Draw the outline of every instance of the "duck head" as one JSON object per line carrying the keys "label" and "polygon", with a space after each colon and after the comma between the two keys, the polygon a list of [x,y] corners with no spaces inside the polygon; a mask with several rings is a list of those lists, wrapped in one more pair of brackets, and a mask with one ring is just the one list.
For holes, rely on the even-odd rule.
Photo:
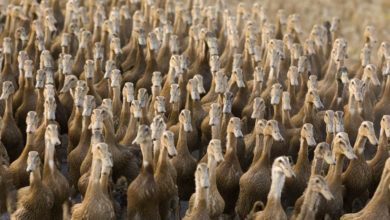
{"label": "duck head", "polygon": [[144,88],[140,88],[138,91],[137,98],[140,102],[142,108],[145,108],[147,104],[149,97],[149,95],[146,89]]}
{"label": "duck head", "polygon": [[366,83],[359,79],[355,78],[351,80],[349,84],[349,91],[350,95],[352,95],[354,99],[357,103],[358,109],[359,112],[363,110],[363,106],[364,96],[366,89]]}
{"label": "duck head", "polygon": [[378,78],[377,73],[377,69],[375,65],[373,64],[367,64],[364,69],[363,75],[362,77],[362,81],[369,81],[375,86],[380,86],[381,84]]}
{"label": "duck head", "polygon": [[37,113],[34,111],[30,111],[27,113],[26,120],[26,125],[27,125],[26,129],[26,133],[34,133],[36,130],[38,126],[38,122]]}
{"label": "duck head", "polygon": [[166,112],[165,105],[165,97],[163,96],[157,96],[155,99],[154,107],[156,112],[159,113],[164,113]]}
{"label": "duck head", "polygon": [[86,82],[83,80],[78,80],[73,95],[74,102],[76,107],[77,107],[81,108],[83,105],[84,98],[87,94],[89,89]]}
{"label": "duck head", "polygon": [[117,37],[115,37],[111,39],[110,45],[110,49],[115,55],[119,55],[122,54],[122,51],[120,43],[120,39]]}
{"label": "duck head", "polygon": [[103,46],[100,42],[96,42],[94,46],[93,53],[93,57],[95,61],[98,60],[102,60],[104,56],[104,50]]}
{"label": "duck head", "polygon": [[280,173],[289,178],[295,177],[295,174],[292,168],[292,165],[290,160],[289,157],[284,156],[280,156],[275,159],[272,166],[272,172],[276,172]]}
{"label": "duck head", "polygon": [[180,89],[178,84],[171,84],[170,87],[170,98],[169,103],[173,104],[174,103],[179,103],[180,99]]}
{"label": "duck head", "polygon": [[353,150],[353,149],[351,146],[348,135],[346,132],[338,132],[333,141],[333,153],[337,154],[341,154],[345,156],[349,159],[352,160],[352,159],[356,159],[357,157]]}
{"label": "duck head", "polygon": [[208,167],[206,163],[199,163],[195,172],[195,177],[196,187],[208,189],[210,186],[209,171]]}
{"label": "duck head", "polygon": [[212,126],[218,125],[220,123],[221,111],[221,106],[217,103],[212,103],[210,107],[209,114],[209,125]]}
{"label": "duck head", "polygon": [[122,80],[122,76],[120,71],[119,69],[116,69],[112,70],[110,75],[111,85],[112,88],[120,88]]}
{"label": "duck head", "polygon": [[222,94],[227,90],[228,79],[229,78],[225,75],[224,70],[220,70],[215,73],[215,93]]}
{"label": "duck head", "polygon": [[306,96],[307,102],[313,104],[316,109],[319,110],[323,109],[324,107],[321,101],[317,90],[315,89],[308,91]]}
{"label": "duck head", "polygon": [[85,116],[91,116],[93,109],[95,109],[96,105],[95,97],[91,95],[86,95],[85,97],[84,95],[83,106],[82,104],[83,110],[82,115]]}
{"label": "duck head", "polygon": [[210,141],[207,149],[207,153],[209,157],[213,157],[214,159],[218,164],[222,162],[224,159],[222,151],[221,142],[219,139],[213,139],[211,140]]}
{"label": "duck head", "polygon": [[344,117],[344,112],[342,111],[337,111],[335,112],[334,113],[334,118],[333,125],[335,126],[334,131],[335,129],[335,133],[342,132],[344,131],[344,120],[343,115]]}
{"label": "duck head", "polygon": [[253,108],[253,111],[251,115],[251,118],[254,119],[262,118],[264,115],[266,108],[265,102],[263,98],[259,97],[256,97],[254,100],[252,110]]}
{"label": "duck head", "polygon": [[275,83],[274,85],[273,83],[270,94],[271,98],[271,105],[278,105],[280,103],[281,97],[283,90],[282,85],[278,83]]}
{"label": "duck head", "polygon": [[268,120],[265,127],[263,130],[264,135],[268,135],[273,137],[272,138],[276,141],[281,142],[279,141],[284,141],[284,139],[281,134],[279,129],[278,122],[275,120]]}
{"label": "duck head", "polygon": [[85,78],[88,80],[89,79],[93,79],[94,77],[94,73],[95,69],[94,71],[95,62],[92,60],[86,60],[84,67]]}
{"label": "duck head", "polygon": [[233,70],[232,74],[232,78],[235,82],[237,84],[238,88],[244,88],[245,86],[245,84],[243,76],[242,70],[241,68],[237,68]]}
{"label": "duck head", "polygon": [[177,155],[177,151],[175,146],[174,143],[174,133],[170,131],[167,130],[163,132],[161,142],[162,140],[162,146],[167,148],[168,155],[171,157],[173,157]]}
{"label": "duck head", "polygon": [[298,63],[297,70],[299,74],[301,74],[305,72],[305,70],[308,71],[310,70],[309,66],[310,64],[307,56],[303,55],[301,57],[300,55],[298,59]]}
{"label": "duck head", "polygon": [[151,130],[152,140],[155,141],[159,140],[162,134],[166,129],[166,123],[164,121],[163,117],[160,115],[158,115],[154,117],[150,126]]}
{"label": "duck head", "polygon": [[192,100],[198,100],[200,99],[200,95],[198,91],[198,81],[195,79],[190,79],[187,84],[187,91],[191,96]]}
{"label": "duck head", "polygon": [[330,133],[334,133],[334,111],[332,110],[326,110],[325,113],[324,117],[324,121],[326,125],[326,132]]}
{"label": "duck head", "polygon": [[131,103],[134,99],[134,84],[130,82],[126,82],[124,85],[123,89],[122,90],[122,94],[124,98],[125,101],[129,103]]}
{"label": "duck head", "polygon": [[371,63],[370,61],[371,57],[371,49],[368,43],[365,43],[364,47],[361,49],[360,54],[360,58],[362,67],[364,67]]}
{"label": "duck head", "polygon": [[318,158],[319,159],[324,159],[327,164],[332,165],[336,164],[336,159],[331,150],[329,144],[325,142],[322,142],[318,144],[314,151],[314,157]]}
{"label": "duck head", "polygon": [[233,117],[231,118],[230,119],[227,128],[227,132],[229,133],[233,133],[236,138],[240,138],[244,136],[243,135],[241,128],[241,120],[237,117]]}
{"label": "duck head", "polygon": [[53,147],[54,146],[61,144],[61,142],[59,138],[58,127],[56,124],[50,124],[46,127],[45,136],[45,141],[46,143],[50,143]]}
{"label": "duck head", "polygon": [[64,75],[68,75],[72,73],[72,69],[73,63],[72,56],[70,54],[66,54],[62,56],[62,72]]}
{"label": "duck head", "polygon": [[76,76],[70,74],[65,76],[64,84],[61,90],[60,89],[60,93],[65,93],[69,91],[70,89],[74,89],[77,85],[78,80]]}
{"label": "duck head", "polygon": [[104,125],[103,122],[104,118],[104,114],[102,109],[97,108],[92,111],[91,120],[91,122],[89,126],[89,129],[91,129],[93,133],[97,133],[102,134]]}
{"label": "duck head", "polygon": [[298,68],[294,66],[290,66],[290,67],[287,73],[287,77],[291,86],[298,86],[298,79],[299,75],[298,72]]}
{"label": "duck head", "polygon": [[316,142],[314,138],[313,125],[309,123],[305,123],[302,127],[301,132],[300,131],[301,138],[305,139],[306,141],[309,146],[315,146],[316,144]]}
{"label": "duck head", "polygon": [[334,198],[332,194],[324,177],[323,177],[319,175],[316,175],[309,179],[309,186],[313,191],[318,193],[322,195],[328,201],[333,199]]}
{"label": "duck head", "polygon": [[370,144],[375,145],[379,144],[378,143],[378,140],[375,134],[374,127],[374,126],[373,122],[367,121],[363,121],[360,126],[358,132],[361,135],[369,140]]}
{"label": "duck head", "polygon": [[[108,175],[110,174],[113,167],[114,166],[113,161],[112,154],[110,152],[106,151],[107,152],[102,153],[102,159],[101,157],[102,164],[101,175]],[[104,143],[99,143],[102,144],[106,144]]]}
{"label": "duck head", "polygon": [[377,42],[377,32],[375,27],[371,25],[369,25],[365,27],[364,33],[364,37],[366,42],[372,44],[369,46],[373,47]]}
{"label": "duck head", "polygon": [[132,112],[133,116],[133,117],[138,119],[142,118],[142,109],[141,104],[139,100],[133,100],[131,103],[130,111]]}
{"label": "duck head", "polygon": [[179,115],[179,121],[184,127],[184,131],[188,133],[191,132],[192,132],[193,128],[191,123],[192,121],[191,116],[191,112],[189,110],[185,109],[181,111]]}
{"label": "duck head", "polygon": [[194,77],[195,80],[197,80],[197,89],[199,94],[205,94],[206,92],[204,88],[203,81],[203,76],[199,74],[196,74]]}
{"label": "duck head", "polygon": [[390,137],[390,115],[384,115],[381,120],[380,125],[381,123],[381,129],[384,130],[386,137],[389,141]]}
{"label": "duck head", "polygon": [[105,68],[104,79],[109,79],[111,78],[111,74],[114,69],[116,69],[116,66],[114,61],[112,60],[107,60],[105,64]]}
{"label": "duck head", "polygon": [[28,154],[27,162],[27,166],[26,171],[29,173],[34,171],[40,168],[41,162],[39,155],[37,151],[30,151]]}
{"label": "duck head", "polygon": [[0,97],[0,100],[7,100],[10,96],[14,94],[15,90],[15,89],[11,81],[5,81],[4,83],[3,81],[3,86],[2,93]]}
{"label": "duck head", "polygon": [[262,135],[264,134],[264,130],[267,124],[267,120],[263,119],[260,119],[256,122],[254,130],[256,135]]}
{"label": "duck head", "polygon": [[265,76],[264,69],[262,67],[256,66],[254,70],[254,78],[255,82],[262,84],[264,81],[264,74]]}

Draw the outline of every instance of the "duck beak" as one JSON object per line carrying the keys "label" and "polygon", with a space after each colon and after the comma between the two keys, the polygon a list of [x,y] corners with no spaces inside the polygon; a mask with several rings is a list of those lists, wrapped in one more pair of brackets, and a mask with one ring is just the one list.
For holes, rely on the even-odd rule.
{"label": "duck beak", "polygon": [[276,95],[278,96],[275,96],[271,97],[271,105],[275,105],[279,104],[280,100],[280,96]]}
{"label": "duck beak", "polygon": [[280,142],[284,141],[284,139],[280,133],[281,132],[272,132],[272,136],[274,140]]}
{"label": "duck beak", "polygon": [[323,189],[320,191],[322,195],[323,195],[325,199],[329,201],[334,199],[333,195],[330,191],[328,187],[326,188],[328,189]]}
{"label": "duck beak", "polygon": [[188,132],[192,132],[193,129],[191,123],[184,123],[184,131]]}
{"label": "duck beak", "polygon": [[173,143],[171,143],[170,146],[167,147],[169,156],[174,157],[177,155],[177,151]]}
{"label": "duck beak", "polygon": [[371,134],[373,135],[369,135],[368,138],[371,145],[377,145],[378,144],[378,140],[375,134]]}
{"label": "duck beak", "polygon": [[348,159],[352,160],[357,159],[357,158],[356,154],[352,151],[349,151],[345,153],[345,155]]}
{"label": "duck beak", "polygon": [[234,136],[237,138],[243,137],[243,134],[241,130],[239,129],[234,129],[233,133],[234,131]]}
{"label": "duck beak", "polygon": [[306,140],[309,146],[315,146],[316,144],[316,142],[313,136],[310,136],[306,138]]}

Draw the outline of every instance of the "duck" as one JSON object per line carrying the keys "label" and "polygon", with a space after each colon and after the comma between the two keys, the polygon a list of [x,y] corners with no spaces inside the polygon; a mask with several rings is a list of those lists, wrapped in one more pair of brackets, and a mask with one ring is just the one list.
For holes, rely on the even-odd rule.
{"label": "duck", "polygon": [[79,80],[73,93],[74,104],[72,113],[69,119],[68,120],[68,137],[69,141],[68,142],[67,151],[68,153],[74,149],[78,144],[80,140],[80,136],[82,124],[82,119],[83,105],[84,99],[88,91],[88,87],[86,87],[86,82],[81,80]]}
{"label": "duck", "polygon": [[126,133],[126,131],[128,127],[131,120],[133,120],[133,117],[129,117],[131,116],[131,107],[132,101],[136,100],[135,99],[134,94],[135,93],[134,88],[134,84],[130,82],[126,82],[123,87],[122,90],[122,106],[120,115],[119,124],[115,134],[118,141],[122,140]]}
{"label": "duck", "polygon": [[18,89],[18,85],[16,81],[16,76],[15,78],[14,71],[12,65],[12,41],[10,37],[7,37],[3,39],[3,52],[2,52],[4,55],[4,65],[2,70],[0,74],[0,78],[1,88],[2,88],[4,82],[8,81],[12,83],[16,91]]}
{"label": "duck", "polygon": [[[218,139],[211,139],[207,148],[207,164],[209,171],[209,175],[210,185],[208,197],[208,206],[207,204],[208,214],[211,219],[217,219],[221,217],[223,213],[225,205],[225,202],[218,190],[217,185],[215,172],[218,165],[220,163],[224,160],[223,157],[221,145],[221,141]],[[191,213],[193,208],[196,196],[196,193],[193,193],[189,201],[189,207],[186,213]]]}
{"label": "duck", "polygon": [[14,194],[15,188],[13,184],[13,180],[12,175],[9,169],[7,158],[5,158],[1,153],[0,158],[0,188],[1,186],[0,192],[0,196],[1,200],[0,205],[0,214],[2,215],[6,213],[13,213],[16,207],[15,208],[16,199]]}
{"label": "duck", "polygon": [[16,160],[11,163],[9,167],[9,171],[12,177],[13,183],[16,188],[19,188],[24,187],[29,185],[29,174],[26,170],[27,166],[27,160],[29,152],[32,150],[34,137],[38,126],[37,114],[35,111],[31,111],[27,113],[26,122],[26,134],[27,136],[25,145],[22,152]]}
{"label": "duck", "polygon": [[87,84],[88,88],[88,95],[90,95],[94,96],[96,103],[98,106],[101,105],[102,101],[102,99],[98,93],[95,89],[95,75],[98,75],[98,71],[94,70],[96,65],[94,60],[88,60],[85,62],[84,69],[84,70],[82,74],[79,78],[81,80],[85,80]]}
{"label": "duck", "polygon": [[[154,175],[157,184],[159,189],[159,212],[162,219],[179,218],[179,202],[178,189],[176,184],[177,174],[175,169],[169,157],[174,157],[178,154],[174,144],[174,135],[171,131],[165,130],[161,136],[161,146],[159,154],[154,156],[156,157],[158,156],[157,162],[155,166],[156,167]],[[154,147],[157,145],[155,143]],[[158,140],[153,141],[157,142]]]}
{"label": "duck", "polygon": [[139,144],[142,152],[143,158],[142,166],[141,170],[139,174],[129,186],[127,193],[127,219],[133,219],[137,217],[137,216],[142,219],[154,219],[158,220],[161,219],[159,211],[159,205],[158,194],[159,196],[158,186],[154,177],[153,156],[153,144],[151,136],[151,129],[146,125],[139,125],[138,132],[134,142]]}
{"label": "duck", "polygon": [[77,183],[80,176],[80,167],[82,162],[88,153],[91,142],[91,138],[92,134],[91,130],[88,128],[91,123],[91,115],[93,110],[96,106],[96,104],[94,96],[88,95],[84,97],[83,103],[82,124],[80,136],[80,140],[73,150],[69,152],[67,156],[67,160],[69,168],[68,172],[69,178],[69,183],[72,190],[76,190]]}
{"label": "duck", "polygon": [[372,177],[372,173],[370,168],[366,161],[364,153],[367,140],[373,145],[378,145],[378,140],[375,134],[373,123],[369,121],[363,121],[359,128],[355,143],[353,148],[357,159],[351,161],[346,169],[342,175],[342,181],[348,195],[345,200],[345,210],[349,211],[352,210],[352,206],[355,199],[361,197],[365,194],[368,195],[368,189],[371,183]]}
{"label": "duck", "polygon": [[226,151],[224,155],[224,159],[217,167],[216,171],[216,175],[217,187],[219,192],[223,198],[225,202],[225,206],[224,213],[230,215],[234,214],[234,208],[238,197],[239,183],[240,178],[243,172],[240,163],[238,153],[237,138],[243,136],[240,127],[240,120],[236,117],[232,117],[229,121],[227,128],[226,147]]}
{"label": "duck", "polygon": [[366,87],[366,83],[356,78],[355,78],[350,81],[349,86],[349,93],[348,104],[344,108],[344,112],[345,130],[349,135],[352,143],[355,142],[358,131],[360,125],[364,120],[362,115],[363,107],[364,91]]}
{"label": "duck", "polygon": [[209,169],[206,163],[201,163],[199,164],[198,164],[195,172],[196,192],[194,196],[194,203],[193,207],[190,212],[186,214],[183,218],[183,220],[189,220],[204,219],[206,220],[211,219],[208,210],[209,196],[210,188],[209,190],[210,184],[210,178]]}
{"label": "duck", "polygon": [[2,93],[0,97],[0,100],[5,100],[5,111],[3,117],[3,127],[8,129],[1,129],[0,134],[1,140],[7,150],[11,162],[12,161],[16,160],[22,151],[23,147],[23,137],[21,132],[14,118],[13,114],[14,114],[13,110],[12,101],[13,95],[15,91],[15,87],[11,81],[6,81],[2,83]]}
{"label": "duck", "polygon": [[304,194],[304,201],[301,208],[301,212],[296,216],[294,216],[290,219],[298,220],[309,219],[315,219],[316,214],[318,207],[318,201],[321,195],[325,200],[330,201],[334,198],[327,184],[325,178],[319,175],[315,175],[309,178],[308,186],[305,191]]}
{"label": "duck", "polygon": [[330,165],[329,170],[325,178],[334,198],[333,200],[326,202],[322,200],[320,203],[318,212],[316,217],[327,215],[332,218],[336,218],[340,217],[342,213],[343,201],[342,171],[344,164],[344,156],[350,160],[356,159],[357,157],[354,152],[350,144],[347,132],[338,132],[333,141],[332,151],[336,158],[336,165]]}
{"label": "duck", "polygon": [[273,219],[288,220],[287,216],[282,206],[281,201],[281,195],[286,177],[293,178],[295,174],[291,166],[290,160],[285,155],[280,157],[276,158],[272,165],[272,169],[271,174],[272,181],[270,189],[267,198],[267,202],[262,211],[257,212],[253,214],[252,219],[260,220],[261,219]]}
{"label": "duck", "polygon": [[388,147],[388,140],[390,136],[390,116],[388,115],[383,115],[381,122],[380,120],[381,127],[379,135],[379,139],[378,146],[376,153],[373,158],[367,161],[367,163],[371,170],[372,176],[370,190],[370,194],[373,194],[379,183],[381,174],[382,174],[384,168],[385,162],[389,156],[389,152],[387,151]]}
{"label": "duck", "polygon": [[170,160],[175,169],[177,173],[177,184],[179,191],[179,198],[182,200],[188,200],[193,192],[194,186],[193,174],[196,169],[197,161],[191,154],[187,145],[188,141],[187,137],[190,133],[192,131],[193,127],[191,123],[191,114],[189,110],[185,109],[180,112],[179,118],[179,123],[180,123],[178,135],[177,145],[177,155]]}
{"label": "duck", "polygon": [[64,175],[56,167],[54,158],[55,156],[55,146],[61,143],[59,139],[58,128],[56,124],[49,124],[46,129],[45,134],[45,155],[44,159],[42,180],[43,184],[52,191],[54,198],[54,203],[50,213],[51,219],[61,219],[63,213],[62,206],[64,202],[66,202],[69,196],[69,185],[68,181]]}
{"label": "duck", "polygon": [[51,209],[54,204],[54,196],[52,190],[42,183],[41,164],[41,160],[38,151],[30,151],[28,154],[26,171],[30,174],[30,185],[27,189],[21,188],[27,191],[25,195],[18,200],[16,212],[12,213],[11,219],[51,219]]}
{"label": "duck", "polygon": [[242,219],[246,217],[249,213],[255,202],[259,200],[264,203],[267,201],[267,196],[271,186],[271,152],[273,141],[282,141],[283,138],[279,131],[278,122],[275,120],[268,120],[263,130],[263,147],[261,155],[255,163],[244,173],[240,179],[239,184],[239,196],[237,201],[236,210],[238,216]]}
{"label": "duck", "polygon": [[21,100],[21,104],[16,110],[15,115],[15,119],[17,123],[20,130],[25,130],[26,126],[25,119],[29,111],[32,111],[36,109],[37,94],[35,92],[33,76],[33,61],[29,60],[25,60],[23,65],[24,71],[24,85],[23,89],[21,88],[23,91],[23,97]]}
{"label": "duck", "polygon": [[315,141],[313,129],[313,125],[309,123],[305,123],[301,128],[300,137],[300,146],[296,163],[293,168],[295,174],[295,178],[286,178],[285,189],[287,200],[290,201],[290,204],[294,204],[296,200],[302,195],[307,186],[307,182],[309,182],[310,175],[311,173],[311,169],[308,152],[310,147],[316,146],[316,141]]}
{"label": "duck", "polygon": [[389,188],[389,184],[390,178],[389,173],[390,161],[388,158],[385,163],[384,169],[382,173],[380,182],[373,196],[363,209],[356,213],[348,213],[343,215],[340,219],[344,220],[355,219],[378,219],[382,220],[390,218],[390,214],[388,210],[389,198],[388,200]]}
{"label": "duck", "polygon": [[103,162],[103,158],[108,155],[108,145],[102,142],[94,143],[91,148],[91,152],[93,155],[93,159],[91,169],[91,175],[89,178],[88,188],[86,193],[82,202],[74,205],[72,208],[72,219],[111,219],[115,219],[115,215],[114,208],[110,199],[105,194],[100,182],[102,168]]}
{"label": "duck", "polygon": [[[199,150],[200,151],[200,155],[202,155],[205,153],[206,149],[204,149],[204,145],[208,145],[207,143],[212,139],[220,139],[220,133],[221,126],[220,128],[221,123],[220,121],[222,113],[221,108],[221,106],[217,103],[212,103],[210,107],[209,114],[203,120],[201,124],[201,146]],[[204,159],[206,159],[206,156],[204,156]]]}
{"label": "duck", "polygon": [[382,73],[384,77],[384,82],[382,83],[384,87],[382,94],[378,101],[375,105],[373,110],[374,116],[374,124],[376,132],[377,133],[379,132],[382,118],[383,115],[387,115],[390,114],[385,106],[387,106],[390,93],[390,76],[389,78],[390,72],[390,58],[387,65],[387,66],[383,72]]}

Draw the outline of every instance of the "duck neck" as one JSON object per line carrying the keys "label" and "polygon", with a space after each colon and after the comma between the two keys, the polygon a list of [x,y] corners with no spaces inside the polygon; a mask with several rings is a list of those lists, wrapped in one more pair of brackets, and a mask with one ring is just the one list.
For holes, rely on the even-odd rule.
{"label": "duck neck", "polygon": [[270,190],[267,199],[268,200],[267,205],[267,207],[269,203],[271,205],[276,203],[280,203],[281,194],[285,181],[285,175],[282,173],[278,171],[273,170],[272,173],[272,180]]}
{"label": "duck neck", "polygon": [[281,102],[277,103],[279,104],[273,105],[274,114],[273,115],[273,119],[278,121],[282,121],[281,108],[280,110],[281,106]]}
{"label": "duck neck", "polygon": [[211,126],[211,135],[212,139],[220,139],[221,134],[220,130],[221,130],[220,126],[220,122],[218,122]]}
{"label": "duck neck", "polygon": [[378,157],[386,156],[384,157],[387,158],[389,154],[388,152],[388,148],[389,144],[388,143],[388,139],[386,135],[385,131],[382,127],[380,130],[379,142],[376,154],[375,153],[374,159]]}
{"label": "duck neck", "polygon": [[226,144],[227,148],[226,152],[226,156],[229,158],[230,157],[237,157],[236,153],[236,149],[237,141],[235,137],[234,138],[234,133],[230,132],[227,133]]}
{"label": "duck neck", "polygon": [[209,154],[208,155],[208,159],[207,161],[209,170],[210,186],[210,191],[217,190],[216,174],[217,162],[213,156]]}
{"label": "duck neck", "polygon": [[90,129],[88,129],[88,127],[91,122],[91,117],[89,116],[83,116],[82,123],[82,129],[81,131],[79,145],[81,144],[81,146],[88,146],[89,148],[89,144],[86,144],[90,142],[92,133]]}
{"label": "duck neck", "polygon": [[252,103],[255,98],[260,96],[262,92],[262,83],[261,81],[257,81],[253,80],[254,84],[253,82],[252,94],[250,95],[249,102],[247,103]]}
{"label": "duck neck", "polygon": [[337,154],[336,157],[336,163],[335,165],[331,165],[328,172],[328,175],[334,183],[341,182],[341,175],[343,170],[344,162],[344,155],[342,154]]}
{"label": "duck neck", "polygon": [[[161,146],[161,149],[159,151],[158,160],[156,166],[156,173],[159,173],[163,171],[166,171],[166,168],[170,162],[169,160],[168,151],[166,146]],[[155,153],[154,157],[158,156]]]}
{"label": "duck neck", "polygon": [[283,110],[282,113],[282,124],[283,124],[285,128],[293,128],[293,125],[291,124],[290,115],[290,110]]}
{"label": "duck neck", "polygon": [[101,175],[99,181],[100,182],[100,186],[102,190],[105,195],[109,195],[109,187],[110,173],[111,169],[103,167],[102,166],[102,170]]}
{"label": "duck neck", "polygon": [[178,140],[177,143],[177,147],[178,155],[190,155],[190,154],[187,143],[187,133],[184,129],[184,125],[180,123],[179,134]]}
{"label": "duck neck", "polygon": [[101,159],[96,156],[94,156],[92,161],[91,174],[90,176],[88,185],[87,190],[85,194],[85,200],[87,200],[89,198],[93,198],[100,187],[100,181],[99,183],[102,166],[102,164]]}
{"label": "duck neck", "polygon": [[195,198],[195,202],[194,207],[196,207],[198,209],[202,210],[202,209],[206,210],[208,205],[208,199],[209,189],[207,188],[201,187],[198,183],[196,187]]}
{"label": "duck neck", "polygon": [[311,176],[317,175],[321,175],[324,160],[323,157],[320,157],[315,155],[312,162],[311,172]]}
{"label": "duck neck", "polygon": [[298,155],[298,157],[297,161],[296,166],[298,170],[305,169],[309,169],[310,165],[310,162],[308,156],[308,144],[305,138],[301,137],[300,140],[300,147]]}
{"label": "duck neck", "polygon": [[326,143],[328,143],[330,145],[332,142],[334,137],[334,133],[329,131],[327,131],[326,134]]}
{"label": "duck neck", "polygon": [[271,161],[270,160],[271,152],[271,148],[273,141],[273,139],[271,135],[265,135],[264,138],[263,150],[260,158],[259,163],[266,166],[270,166]]}
{"label": "duck neck", "polygon": [[384,100],[389,100],[390,98],[390,76],[386,76],[386,81],[384,91],[381,99]]}
{"label": "duck neck", "polygon": [[96,59],[95,62],[95,69],[94,67],[95,71],[94,82],[96,83],[103,79],[104,75],[103,76],[102,64],[103,60],[101,59]]}
{"label": "duck neck", "polygon": [[50,141],[45,141],[45,153],[44,162],[44,166],[43,173],[44,171],[44,176],[49,175],[50,175],[54,172],[56,168],[55,167],[54,157],[55,153],[55,148],[54,144],[50,143]]}
{"label": "duck neck", "polygon": [[298,219],[315,219],[315,215],[317,211],[318,207],[319,198],[320,194],[319,193],[312,190],[310,186],[307,188],[307,192],[305,192],[304,199],[304,201],[302,205],[301,211],[299,215]]}
{"label": "duck neck", "polygon": [[253,164],[255,164],[260,158],[262,154],[263,149],[264,151],[264,145],[263,147],[264,141],[264,135],[262,134],[255,134],[255,147],[253,153],[252,165]]}
{"label": "duck neck", "polygon": [[354,147],[354,152],[358,158],[358,160],[363,160],[365,161],[364,153],[365,147],[367,140],[368,139],[364,136],[360,134],[358,134],[358,135],[355,142]]}
{"label": "duck neck", "polygon": [[144,141],[140,143],[140,146],[142,153],[143,160],[142,169],[147,171],[148,173],[150,170],[151,167],[151,173],[153,173],[153,150],[152,145],[153,145],[152,141]]}
{"label": "duck neck", "polygon": [[4,117],[12,118],[13,116],[13,105],[12,107],[13,94],[10,94],[8,98],[7,98],[5,102],[6,102],[5,105],[5,111],[4,115],[5,115]]}
{"label": "duck neck", "polygon": [[104,138],[106,142],[109,146],[117,144],[116,143],[116,141],[114,128],[112,120],[113,119],[107,118],[105,119],[104,120],[104,128],[105,134]]}
{"label": "duck neck", "polygon": [[[122,106],[121,102],[120,91],[120,87],[117,86],[113,87],[112,88],[113,94],[112,105],[114,109],[116,109],[116,107],[118,107],[120,108],[121,104]],[[115,110],[114,111],[114,116],[116,117],[120,115],[115,115]]]}
{"label": "duck neck", "polygon": [[30,182],[30,189],[34,190],[35,189],[38,187],[42,186],[42,181],[41,181],[42,179],[40,166],[37,166],[35,170],[31,172],[29,176]]}
{"label": "duck neck", "polygon": [[11,53],[4,53],[4,65],[3,70],[1,74],[4,76],[9,75],[13,75],[12,70],[12,57]]}

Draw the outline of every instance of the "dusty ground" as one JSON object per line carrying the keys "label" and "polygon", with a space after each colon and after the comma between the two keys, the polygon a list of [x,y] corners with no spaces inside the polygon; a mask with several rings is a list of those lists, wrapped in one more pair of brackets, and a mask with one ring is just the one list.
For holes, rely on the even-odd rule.
{"label": "dusty ground", "polygon": [[[275,22],[276,11],[281,8],[285,9],[288,14],[296,13],[300,14],[305,38],[309,33],[314,24],[320,24],[327,20],[331,20],[333,16],[338,16],[341,20],[341,32],[348,42],[350,61],[356,62],[358,60],[360,51],[363,45],[363,32],[366,25],[372,25],[377,29],[378,39],[377,47],[382,41],[390,41],[390,0],[264,0],[260,1],[252,0],[226,0],[226,3],[233,11],[238,3],[243,2],[249,10],[253,3],[257,2],[264,7],[271,22]],[[375,49],[372,56],[376,56],[376,50]]]}

